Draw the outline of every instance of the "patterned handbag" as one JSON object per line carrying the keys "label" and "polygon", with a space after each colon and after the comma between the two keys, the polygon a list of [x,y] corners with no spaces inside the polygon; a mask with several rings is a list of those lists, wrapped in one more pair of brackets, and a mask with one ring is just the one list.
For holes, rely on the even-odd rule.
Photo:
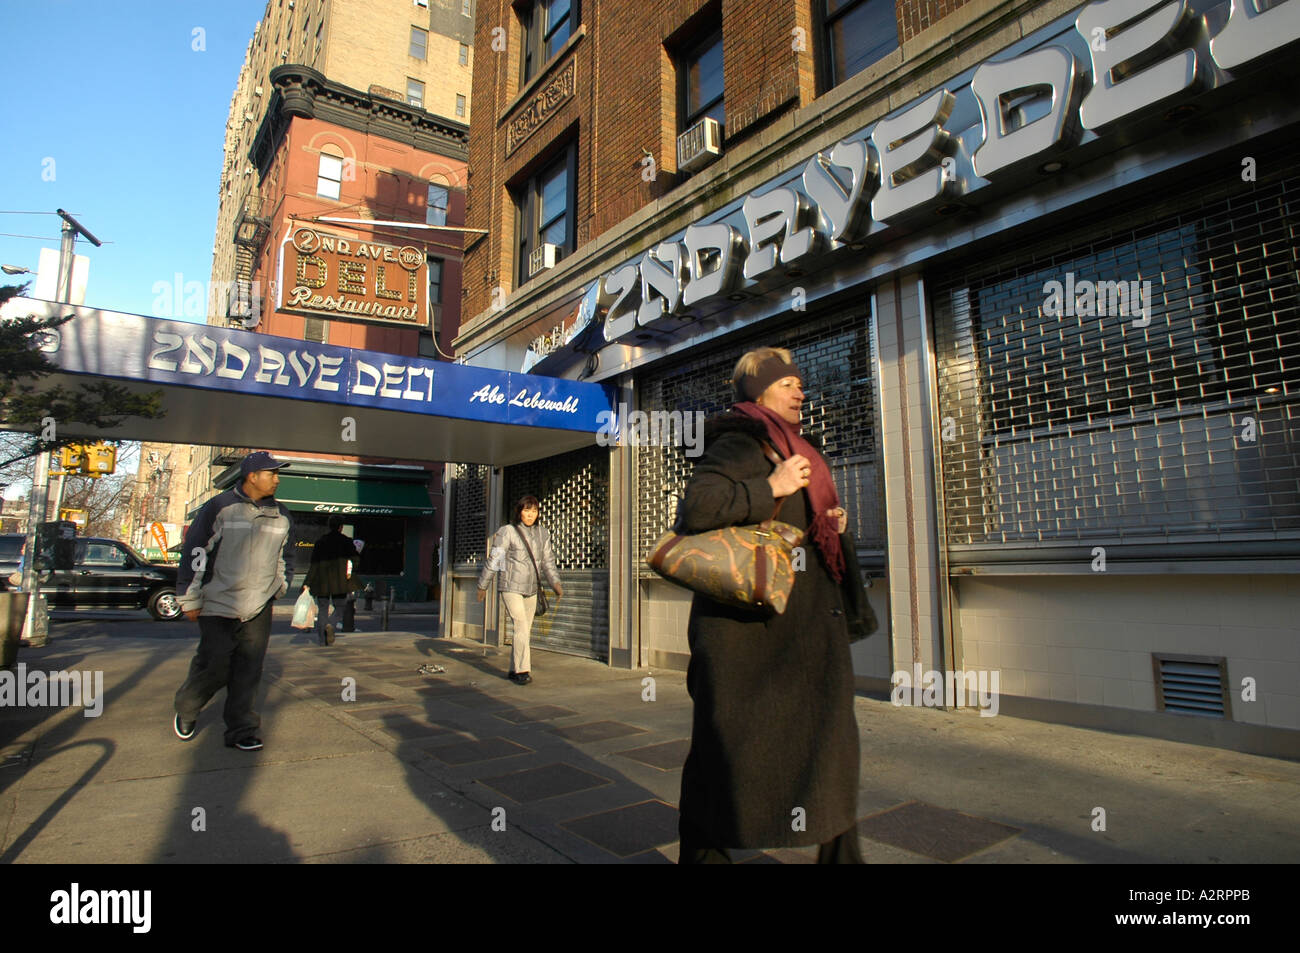
{"label": "patterned handbag", "polygon": [[777,614],[785,612],[794,583],[793,552],[803,541],[804,531],[777,519],[784,497],[771,518],[759,524],[725,527],[697,534],[679,533],[680,519],[651,546],[646,563],[663,578],[724,603],[747,608],[769,608]]}

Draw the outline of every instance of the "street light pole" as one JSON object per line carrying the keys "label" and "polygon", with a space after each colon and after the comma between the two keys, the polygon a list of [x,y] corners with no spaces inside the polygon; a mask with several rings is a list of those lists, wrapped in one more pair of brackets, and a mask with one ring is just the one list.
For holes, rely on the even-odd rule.
{"label": "street light pole", "polygon": [[[51,454],[46,450],[37,455],[29,508],[29,517],[24,552],[22,578],[22,591],[29,593],[24,631],[30,644],[34,646],[44,645],[48,640],[48,613],[35,571],[37,533],[41,522],[47,519],[49,474]],[[60,254],[55,303],[69,304],[72,290],[72,273],[75,256],[75,243],[79,234],[98,247],[103,244],[73,217],[62,209],[56,209],[62,220]],[[60,497],[62,492],[62,479],[60,485]]]}

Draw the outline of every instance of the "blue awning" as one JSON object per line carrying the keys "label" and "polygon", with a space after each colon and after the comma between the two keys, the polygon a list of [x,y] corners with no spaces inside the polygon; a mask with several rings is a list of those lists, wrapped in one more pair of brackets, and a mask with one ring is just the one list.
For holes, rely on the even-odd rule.
{"label": "blue awning", "polygon": [[[41,382],[46,387],[98,378],[115,380],[136,393],[162,390],[163,419],[125,418],[118,427],[86,434],[100,438],[248,447],[403,459],[508,465],[594,445],[602,412],[614,410],[615,390],[609,386],[347,348],[226,328],[15,298],[0,317],[75,315],[50,335],[43,350],[60,371]],[[67,433],[83,436],[70,422]]]}

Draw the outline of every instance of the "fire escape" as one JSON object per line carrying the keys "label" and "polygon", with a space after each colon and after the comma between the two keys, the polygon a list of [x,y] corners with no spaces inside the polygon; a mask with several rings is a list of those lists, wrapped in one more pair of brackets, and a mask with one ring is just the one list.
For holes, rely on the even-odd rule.
{"label": "fire escape", "polygon": [[256,289],[259,293],[255,296],[253,277],[258,256],[270,233],[271,224],[269,219],[261,215],[261,198],[250,191],[243,199],[239,213],[235,220],[233,240],[236,247],[234,276],[235,284],[227,301],[226,316],[228,325],[253,330],[260,320],[263,304],[261,297],[266,289]]}

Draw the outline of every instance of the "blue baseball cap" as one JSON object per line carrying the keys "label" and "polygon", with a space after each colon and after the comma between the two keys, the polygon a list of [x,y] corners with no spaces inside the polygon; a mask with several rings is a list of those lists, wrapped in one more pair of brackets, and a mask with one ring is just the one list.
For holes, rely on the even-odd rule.
{"label": "blue baseball cap", "polygon": [[241,477],[245,477],[254,472],[265,470],[276,470],[288,467],[288,463],[276,460],[268,451],[256,451],[247,455],[241,463],[240,468]]}

